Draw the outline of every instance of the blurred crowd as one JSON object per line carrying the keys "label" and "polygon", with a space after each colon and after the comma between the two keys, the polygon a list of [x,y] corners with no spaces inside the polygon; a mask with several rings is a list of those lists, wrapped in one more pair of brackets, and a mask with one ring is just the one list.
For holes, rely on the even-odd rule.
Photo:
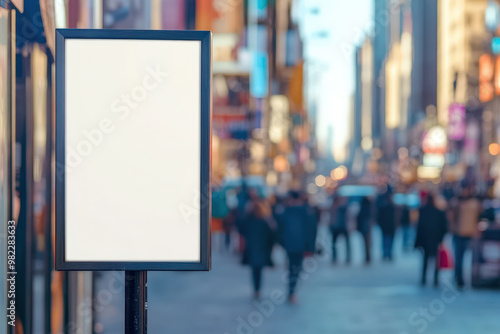
{"label": "blurred crowd", "polygon": [[[315,254],[330,253],[332,265],[339,263],[339,253],[345,254],[342,259],[346,265],[351,264],[351,234],[358,233],[362,236],[364,251],[364,264],[369,265],[373,260],[372,231],[377,225],[382,234],[382,261],[390,263],[393,259],[393,248],[396,231],[400,230],[403,248],[407,253],[417,249],[422,253],[422,265],[420,273],[420,283],[426,285],[428,266],[433,272],[433,285],[439,286],[439,273],[441,269],[454,269],[454,280],[457,287],[463,288],[466,282],[464,275],[464,256],[467,250],[488,231],[493,232],[493,239],[499,241],[500,226],[497,222],[497,211],[492,200],[478,196],[471,185],[462,185],[429,191],[419,191],[419,205],[395,202],[396,195],[390,186],[383,185],[375,196],[347,196],[336,192],[330,195],[326,204],[318,204],[307,192],[291,191],[283,196],[272,195],[266,196],[244,184],[238,189],[234,205],[220,221],[225,235],[225,248],[230,249],[232,235],[238,231],[238,251],[241,255],[243,264],[250,266],[254,298],[259,300],[264,267],[273,267],[272,251],[276,245],[280,245],[287,255],[288,281],[288,301],[292,304],[297,303],[296,288],[299,281],[304,259]],[[325,249],[324,244],[317,241],[319,224],[327,224],[331,242],[331,249]],[[339,251],[339,238],[344,238],[345,253]],[[452,243],[444,242],[448,234]]]}

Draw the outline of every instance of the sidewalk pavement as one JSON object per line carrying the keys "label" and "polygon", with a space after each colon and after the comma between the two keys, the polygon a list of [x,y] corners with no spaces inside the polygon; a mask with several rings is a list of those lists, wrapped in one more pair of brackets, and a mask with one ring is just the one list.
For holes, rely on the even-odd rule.
{"label": "sidewalk pavement", "polygon": [[[370,266],[363,266],[362,261],[362,244],[360,236],[354,235],[352,242],[354,264],[347,266],[341,262],[335,266],[331,265],[328,248],[323,256],[318,255],[307,259],[298,294],[299,305],[289,305],[284,301],[286,290],[285,262],[283,253],[279,248],[274,255],[277,263],[276,267],[264,271],[262,299],[255,303],[251,298],[252,294],[249,269],[240,265],[238,256],[228,252],[214,252],[212,272],[148,272],[148,333],[202,334],[274,334],[281,333],[294,334],[325,333],[348,334],[411,334],[415,333],[438,334],[467,334],[471,333],[500,334],[500,291],[466,289],[462,291],[455,290],[452,284],[452,272],[442,272],[440,288],[419,286],[420,258],[418,253],[404,254],[398,249],[393,263],[380,263],[380,252],[375,252],[375,262]],[[96,314],[96,331],[102,333],[123,334],[123,292],[114,295],[112,301]],[[106,287],[113,274],[105,273],[96,279],[96,291]],[[380,246],[380,235],[374,234],[374,249]],[[340,260],[344,245],[340,241]]]}

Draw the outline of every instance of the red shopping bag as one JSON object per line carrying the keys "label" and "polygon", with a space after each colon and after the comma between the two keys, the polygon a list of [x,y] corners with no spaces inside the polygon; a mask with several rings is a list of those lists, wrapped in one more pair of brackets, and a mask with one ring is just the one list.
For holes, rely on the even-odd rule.
{"label": "red shopping bag", "polygon": [[441,269],[453,269],[454,267],[454,262],[449,250],[443,245],[439,245],[438,256],[438,268]]}

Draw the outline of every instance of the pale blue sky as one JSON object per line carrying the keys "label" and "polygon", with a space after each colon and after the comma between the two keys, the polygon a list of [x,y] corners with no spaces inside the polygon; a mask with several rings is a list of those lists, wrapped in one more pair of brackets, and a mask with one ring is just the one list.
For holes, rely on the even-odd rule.
{"label": "pale blue sky", "polygon": [[[299,5],[301,17],[301,28],[308,37],[306,43],[306,60],[317,64],[315,78],[313,85],[319,85],[310,87],[318,103],[318,118],[317,131],[321,146],[326,147],[328,128],[333,125],[334,136],[331,144],[334,148],[336,157],[340,159],[349,140],[350,126],[351,97],[354,91],[354,48],[361,43],[364,35],[370,31],[372,23],[372,0],[353,0],[349,1],[333,0],[299,0]],[[311,38],[315,31],[326,30],[330,33],[328,39]],[[309,9],[314,7],[318,7],[322,9],[319,15],[312,15]]]}

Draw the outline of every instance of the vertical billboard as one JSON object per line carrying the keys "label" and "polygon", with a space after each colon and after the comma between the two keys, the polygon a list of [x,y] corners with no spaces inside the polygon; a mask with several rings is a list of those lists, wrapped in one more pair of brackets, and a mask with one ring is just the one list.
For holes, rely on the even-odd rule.
{"label": "vertical billboard", "polygon": [[210,266],[210,193],[209,179],[210,165],[211,81],[211,33],[198,31],[83,30],[64,29],[56,31],[56,270],[208,270]]}

